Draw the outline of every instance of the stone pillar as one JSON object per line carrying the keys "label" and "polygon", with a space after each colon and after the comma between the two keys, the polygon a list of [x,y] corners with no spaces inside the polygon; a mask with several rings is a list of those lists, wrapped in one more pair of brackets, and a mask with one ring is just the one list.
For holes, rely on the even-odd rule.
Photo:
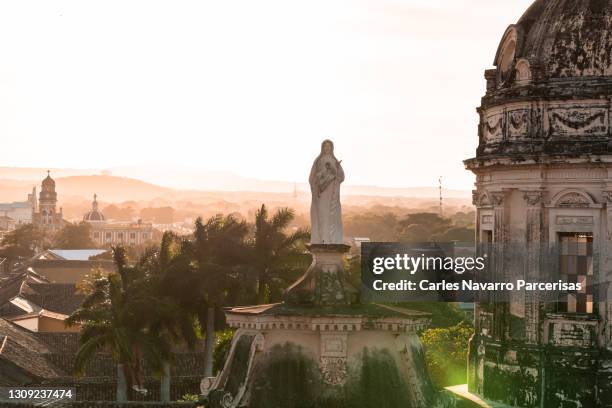
{"label": "stone pillar", "polygon": [[[543,193],[540,191],[524,191],[523,197],[527,206],[526,215],[526,249],[527,261],[525,275],[526,281],[539,281],[540,265],[542,234],[542,197]],[[525,294],[525,327],[526,341],[531,344],[537,344],[539,339],[539,299],[537,291],[527,291]]]}
{"label": "stone pillar", "polygon": [[[505,281],[507,277],[505,269],[505,247],[507,243],[507,232],[505,204],[505,192],[492,192],[490,195],[493,206],[494,220],[493,243],[494,241],[493,262],[491,263],[493,270],[491,276],[494,280],[501,281]],[[494,338],[501,340],[508,338],[510,326],[507,321],[509,317],[509,311],[508,296],[504,299],[499,299],[497,295],[493,295],[494,304],[493,331]]]}
{"label": "stone pillar", "polygon": [[[606,226],[600,248],[603,253],[603,264],[600,270],[599,277],[600,282],[604,283],[612,281],[612,190],[602,191],[603,197],[605,201],[605,214]],[[610,285],[606,291],[600,290],[598,295],[606,299],[599,299],[599,304],[604,306],[604,312],[600,315],[607,320],[602,326],[605,333],[600,337],[603,337],[604,346],[612,351],[612,285]]]}

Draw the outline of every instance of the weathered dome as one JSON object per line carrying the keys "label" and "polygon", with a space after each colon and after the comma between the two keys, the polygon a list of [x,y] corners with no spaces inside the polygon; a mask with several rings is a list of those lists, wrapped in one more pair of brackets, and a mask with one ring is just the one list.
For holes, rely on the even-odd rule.
{"label": "weathered dome", "polygon": [[612,76],[612,0],[537,0],[525,13],[518,23],[509,27],[503,37],[493,64],[498,68],[502,82],[510,82],[514,79],[523,80],[528,76],[535,79]]}
{"label": "weathered dome", "polygon": [[84,215],[83,220],[87,222],[101,222],[105,220],[104,216],[98,207],[97,196],[98,195],[94,194],[94,199],[92,203],[92,208],[89,212]]}
{"label": "weathered dome", "polygon": [[486,70],[487,91],[478,110],[480,116],[479,143],[475,159],[467,160],[468,167],[494,165],[501,159],[508,163],[520,164],[580,157],[580,160],[599,160],[612,154],[611,100],[612,96],[612,0],[536,0],[515,25],[510,25],[503,35],[494,60],[495,69]]}

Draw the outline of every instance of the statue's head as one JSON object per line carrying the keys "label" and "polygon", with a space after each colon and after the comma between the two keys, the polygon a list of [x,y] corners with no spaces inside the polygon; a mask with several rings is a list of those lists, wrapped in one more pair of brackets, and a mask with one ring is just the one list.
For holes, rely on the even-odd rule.
{"label": "statue's head", "polygon": [[329,154],[333,155],[334,151],[334,145],[332,141],[328,139],[327,139],[323,141],[321,145],[321,154]]}

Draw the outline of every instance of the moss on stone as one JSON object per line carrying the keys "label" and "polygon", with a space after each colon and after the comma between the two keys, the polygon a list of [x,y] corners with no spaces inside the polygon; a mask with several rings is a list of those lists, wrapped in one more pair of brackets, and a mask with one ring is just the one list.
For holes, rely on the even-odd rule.
{"label": "moss on stone", "polygon": [[353,408],[382,408],[411,407],[409,387],[402,377],[393,356],[386,350],[371,350],[364,347],[360,365],[350,373],[346,386],[346,394],[347,406]]}
{"label": "moss on stone", "polygon": [[260,408],[306,408],[319,407],[317,399],[321,389],[321,381],[317,362],[305,354],[302,348],[290,343],[274,346],[265,357],[262,363],[253,374],[254,380],[251,390],[251,400],[249,406]]}

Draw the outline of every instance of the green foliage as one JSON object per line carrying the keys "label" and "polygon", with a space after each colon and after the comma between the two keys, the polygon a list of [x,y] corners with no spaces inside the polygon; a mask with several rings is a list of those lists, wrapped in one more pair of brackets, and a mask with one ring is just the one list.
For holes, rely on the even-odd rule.
{"label": "green foliage", "polygon": [[474,212],[464,213],[460,212],[452,215],[448,218],[442,217],[438,214],[426,212],[409,214],[404,217],[387,209],[381,213],[371,212],[347,215],[344,225],[347,235],[357,237],[367,237],[376,242],[392,242],[396,241],[417,242],[425,242],[433,240],[441,242],[459,241],[464,242],[474,242]]}
{"label": "green foliage", "polygon": [[252,390],[251,406],[261,408],[307,408],[320,407],[316,401],[320,396],[321,381],[317,362],[310,358],[303,352],[302,348],[289,343],[282,345],[275,345],[262,363],[259,374],[254,379]]}
{"label": "green foliage", "polygon": [[310,238],[310,233],[303,229],[298,229],[288,235],[285,231],[294,218],[294,211],[288,208],[279,209],[270,218],[266,206],[262,205],[255,215],[254,237],[249,242],[250,253],[249,262],[255,269],[257,280],[257,303],[261,304],[279,301],[283,291],[292,281],[296,279],[308,264],[310,260],[308,256],[304,255],[304,242]]}
{"label": "green foliage", "polygon": [[444,218],[437,214],[433,213],[417,213],[409,215],[399,223],[398,241],[420,242],[431,241],[433,235],[441,233],[450,228],[452,224],[449,219]]}
{"label": "green foliage", "polygon": [[407,407],[411,406],[408,387],[399,371],[395,360],[387,350],[370,350],[366,347],[363,352],[361,369],[356,378],[348,381],[347,388],[348,406],[358,408],[384,408]]}
{"label": "green foliage", "polygon": [[231,343],[235,332],[236,331],[228,329],[226,330],[217,332],[215,342],[214,354],[213,373],[217,373],[221,371],[229,353],[231,347]]}
{"label": "green foliage", "polygon": [[466,375],[468,343],[473,333],[473,328],[468,322],[462,322],[454,326],[443,328],[434,328],[426,330],[421,334],[421,339],[426,349],[426,357],[429,374],[434,384],[440,388],[452,385],[462,384],[467,381]]}
{"label": "green foliage", "polygon": [[380,213],[370,212],[364,213],[352,214],[345,217],[344,224],[344,229],[347,236],[360,237],[367,237],[376,242],[391,242],[397,240],[397,228],[399,220],[396,214],[389,212]]}
{"label": "green foliage", "polygon": [[475,231],[473,227],[452,227],[441,233],[431,235],[432,240],[439,242],[450,242],[454,241],[461,242],[474,242],[475,238]]}
{"label": "green foliage", "polygon": [[82,222],[78,224],[68,224],[63,227],[55,237],[53,241],[53,247],[61,249],[86,249],[95,248],[96,246],[91,239],[91,227],[88,223]]}
{"label": "green foliage", "polygon": [[198,402],[199,400],[199,395],[197,394],[184,394],[179,400],[179,402]]}
{"label": "green foliage", "polygon": [[35,255],[36,251],[43,249],[46,245],[46,237],[44,232],[36,227],[32,224],[25,224],[6,234],[0,243],[0,256],[6,257],[11,259],[26,258]]}
{"label": "green foliage", "polygon": [[457,325],[465,321],[467,321],[468,317],[465,312],[460,309],[457,304],[453,303],[437,302],[408,302],[399,304],[403,308],[430,313],[431,315],[431,323],[430,327],[435,328],[445,328]]}
{"label": "green foliage", "polygon": [[87,290],[88,294],[81,307],[65,320],[66,325],[81,324],[80,346],[75,359],[75,370],[78,375],[83,373],[87,362],[98,352],[104,349],[109,350],[117,362],[123,364],[129,381],[134,382],[140,375],[140,361],[143,356],[153,368],[161,371],[162,361],[168,357],[170,346],[153,332],[146,330],[147,323],[156,303],[143,283],[143,273],[141,269],[126,264],[125,252],[120,246],[112,250],[117,271],[105,276],[99,275],[95,281],[91,281]]}

